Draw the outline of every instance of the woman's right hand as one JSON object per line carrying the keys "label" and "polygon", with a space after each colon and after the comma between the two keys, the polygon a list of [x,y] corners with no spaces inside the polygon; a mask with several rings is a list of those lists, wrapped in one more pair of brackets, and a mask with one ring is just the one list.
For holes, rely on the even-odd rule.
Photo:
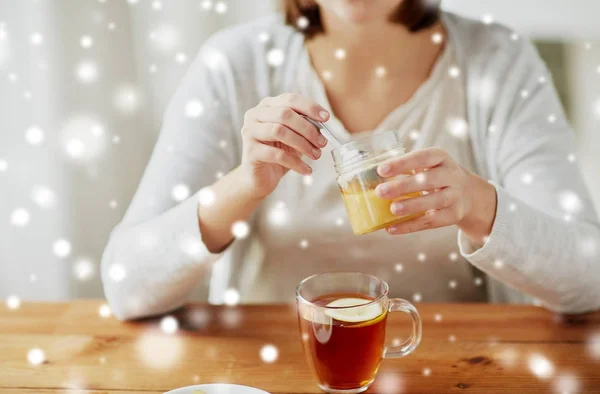
{"label": "woman's right hand", "polygon": [[314,160],[318,159],[321,155],[321,150],[328,142],[317,129],[301,115],[306,116],[317,121],[323,122],[329,119],[329,112],[313,101],[300,95],[288,93],[275,97],[269,97],[264,99],[255,107],[246,112],[242,129],[243,149],[242,162],[240,168],[253,196],[260,199],[269,195],[276,187],[281,179],[290,169],[302,175],[310,175],[313,169],[301,160],[303,154]]}

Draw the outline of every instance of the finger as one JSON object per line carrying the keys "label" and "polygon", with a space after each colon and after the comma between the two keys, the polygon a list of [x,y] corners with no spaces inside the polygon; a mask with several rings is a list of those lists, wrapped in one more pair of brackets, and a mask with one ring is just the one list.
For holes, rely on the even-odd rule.
{"label": "finger", "polygon": [[259,162],[277,164],[289,169],[297,172],[302,175],[310,175],[312,172],[312,168],[305,163],[296,155],[291,152],[287,152],[284,150],[269,145],[261,144],[257,144],[253,149],[253,159]]}
{"label": "finger", "polygon": [[406,234],[443,227],[455,224],[455,216],[451,208],[447,208],[442,210],[433,210],[426,212],[423,216],[401,223],[391,226],[387,228],[388,233],[395,235]]}
{"label": "finger", "polygon": [[285,107],[293,109],[297,113],[305,115],[317,121],[327,121],[330,115],[328,111],[316,102],[304,96],[293,93],[285,93],[276,97],[268,97],[260,102],[264,105],[274,107]]}
{"label": "finger", "polygon": [[264,123],[276,123],[281,124],[292,130],[303,137],[313,145],[316,147],[324,147],[327,141],[317,129],[315,126],[314,126],[301,115],[294,111],[293,109],[284,107],[263,107],[259,108],[256,108],[253,114],[257,122]]}
{"label": "finger", "polygon": [[426,148],[421,150],[417,150],[406,154],[400,157],[391,159],[379,165],[378,170],[379,175],[383,177],[389,177],[401,174],[411,173],[413,170],[418,169],[432,168],[438,166],[444,162],[448,156],[447,152],[440,148]]}
{"label": "finger", "polygon": [[420,212],[426,212],[432,210],[440,210],[451,207],[456,202],[455,193],[452,188],[446,188],[439,191],[422,196],[411,198],[405,200],[392,202],[390,209],[396,215],[403,216]]}
{"label": "finger", "polygon": [[278,141],[315,160],[321,156],[321,150],[315,147],[304,138],[284,125],[277,123],[259,123],[254,126],[249,134],[253,138],[259,141],[270,142]]}
{"label": "finger", "polygon": [[411,175],[397,178],[383,182],[376,187],[376,192],[379,197],[386,199],[393,199],[404,196],[411,193],[415,193],[425,191],[431,191],[437,189],[441,189],[449,186],[451,178],[447,169],[443,167],[438,167],[425,172],[421,172]]}

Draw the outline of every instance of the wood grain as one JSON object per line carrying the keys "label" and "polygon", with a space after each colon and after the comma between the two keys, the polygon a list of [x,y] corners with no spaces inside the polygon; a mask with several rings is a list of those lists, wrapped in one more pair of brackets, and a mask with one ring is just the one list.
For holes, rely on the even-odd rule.
{"label": "wood grain", "polygon": [[[225,307],[202,305],[191,305],[172,314],[179,320],[179,330],[170,336],[160,330],[160,318],[127,323],[99,316],[99,301],[78,301],[58,304],[23,303],[18,310],[10,310],[0,305],[0,393],[80,393],[84,388],[86,394],[114,394],[161,393],[178,387],[199,383],[226,382],[249,385],[274,393],[319,393],[305,360],[300,341],[294,307],[286,305]],[[376,384],[367,393],[550,393],[557,390],[559,382],[573,376],[578,384],[577,392],[600,393],[600,355],[590,351],[592,338],[600,342],[600,313],[575,316],[558,316],[537,307],[471,304],[417,305],[423,319],[423,340],[415,353],[403,359],[383,361]],[[387,333],[390,339],[407,336],[410,327],[408,318],[400,314],[391,314]],[[536,353],[551,361],[554,370],[549,378],[538,378],[529,369],[529,359]],[[274,344],[280,352],[277,361],[268,365],[260,359],[260,349],[266,344]],[[28,365],[27,354],[33,347],[45,351],[46,363],[36,366]]]}

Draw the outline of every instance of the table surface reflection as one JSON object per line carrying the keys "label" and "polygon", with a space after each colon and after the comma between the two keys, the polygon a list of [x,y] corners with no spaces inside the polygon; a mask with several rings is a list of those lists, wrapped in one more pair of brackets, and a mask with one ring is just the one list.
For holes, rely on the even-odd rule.
{"label": "table surface reflection", "polygon": [[[253,386],[272,393],[319,393],[305,359],[298,331],[294,305],[252,306],[214,306],[194,303],[170,315],[178,320],[178,327],[170,320],[152,319],[123,323],[99,313],[102,301],[76,301],[64,303],[22,303],[17,310],[0,305],[0,393],[7,393],[105,393],[160,393],[179,387],[199,383],[226,382]],[[473,304],[416,304],[423,318],[423,340],[415,353],[407,358],[383,361],[377,381],[367,393],[444,393],[448,392],[519,393],[577,392],[600,393],[600,313],[572,316],[555,315],[539,307]],[[408,335],[411,322],[402,314],[392,314],[389,319],[388,336],[390,340]],[[31,349],[41,349],[44,355],[43,362],[39,354]],[[261,352],[266,345],[273,345],[266,354]]]}

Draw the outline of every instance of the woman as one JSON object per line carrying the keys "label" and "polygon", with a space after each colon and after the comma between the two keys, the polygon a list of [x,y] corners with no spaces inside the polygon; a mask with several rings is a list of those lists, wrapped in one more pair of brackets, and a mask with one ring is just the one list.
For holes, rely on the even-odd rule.
{"label": "woman", "polygon": [[[166,312],[182,305],[193,294],[216,303],[292,301],[296,284],[307,275],[334,270],[355,270],[377,274],[389,281],[392,294],[420,301],[454,302],[465,301],[525,302],[536,300],[549,309],[562,312],[583,312],[600,306],[599,223],[576,166],[568,159],[576,147],[545,66],[531,44],[503,27],[475,22],[438,11],[438,6],[427,0],[286,0],[286,22],[274,16],[215,34],[204,46],[169,105],[160,136],[138,191],[122,223],[113,232],[103,258],[103,281],[110,306],[118,318],[127,319]],[[428,211],[425,216],[360,238],[351,233],[336,183],[329,145],[302,115],[327,123],[341,141],[348,141],[358,134],[395,128],[405,133],[409,154],[380,166],[378,172],[387,178],[414,168],[428,170],[424,176],[386,182],[376,193],[389,199],[418,190],[431,193],[391,206],[396,215]]]}

